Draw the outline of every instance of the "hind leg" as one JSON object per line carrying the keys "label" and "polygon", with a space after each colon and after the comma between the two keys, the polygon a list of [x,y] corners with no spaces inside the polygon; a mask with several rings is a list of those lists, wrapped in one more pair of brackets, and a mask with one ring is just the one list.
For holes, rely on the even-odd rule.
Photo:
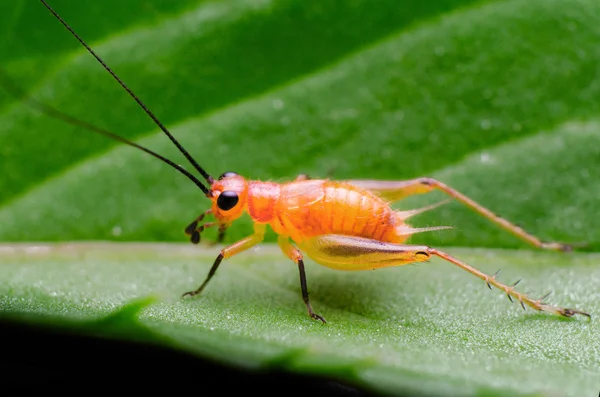
{"label": "hind leg", "polygon": [[489,288],[493,286],[504,292],[511,301],[515,299],[520,302],[524,309],[526,305],[536,310],[548,312],[568,317],[578,314],[590,317],[588,313],[577,310],[557,307],[545,304],[542,299],[534,299],[515,290],[517,282],[510,286],[504,284],[496,280],[496,274],[490,276],[444,252],[427,246],[395,244],[383,242],[376,240],[351,236],[330,234],[319,236],[303,241],[299,246],[306,254],[318,263],[330,267],[342,270],[363,270],[395,266],[411,263],[428,261],[433,255],[445,260],[483,280]]}
{"label": "hind leg", "polygon": [[559,251],[572,251],[572,245],[556,242],[544,242],[535,236],[527,232],[520,227],[499,216],[470,198],[443,183],[431,178],[418,178],[413,180],[399,181],[354,180],[347,181],[350,184],[373,192],[388,200],[395,201],[400,200],[414,194],[422,194],[437,190],[441,191],[514,235],[519,238],[538,248]]}

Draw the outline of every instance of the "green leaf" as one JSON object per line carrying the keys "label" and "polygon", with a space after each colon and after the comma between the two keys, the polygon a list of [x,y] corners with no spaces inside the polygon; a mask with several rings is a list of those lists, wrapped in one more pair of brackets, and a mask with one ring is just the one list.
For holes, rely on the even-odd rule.
{"label": "green leaf", "polygon": [[[503,267],[503,277],[525,278],[526,286],[541,295],[550,289],[554,303],[598,313],[600,230],[597,225],[600,190],[600,50],[600,3],[594,0],[437,0],[253,1],[104,1],[87,4],[56,0],[51,4],[92,46],[213,176],[231,169],[250,178],[285,182],[304,172],[314,177],[395,179],[434,176],[546,241],[586,242],[588,252],[565,255],[527,251],[527,245],[455,202],[414,219],[415,226],[451,225],[454,230],[416,235],[413,241],[447,249],[490,274]],[[0,273],[0,315],[37,324],[52,324],[112,338],[149,341],[251,368],[277,367],[291,371],[330,374],[374,390],[409,394],[510,395],[544,394],[589,395],[597,392],[599,340],[597,323],[522,312],[499,293],[488,293],[476,279],[442,262],[362,273],[333,272],[308,262],[309,286],[314,307],[330,321],[324,327],[307,318],[299,295],[296,268],[267,242],[256,252],[228,260],[202,298],[179,301],[179,294],[200,283],[218,251],[177,245],[108,245],[2,246]],[[0,241],[11,242],[90,240],[184,242],[183,228],[209,205],[201,192],[162,163],[138,151],[42,115],[0,89]],[[76,117],[111,130],[184,164],[185,160],[143,112],[38,2],[1,2],[0,64],[30,95]],[[228,230],[228,243],[251,232],[251,221],[244,217]],[[399,202],[400,208],[413,208],[444,198],[436,193]]]}
{"label": "green leaf", "polygon": [[[484,283],[446,262],[435,260],[430,263],[368,272],[339,272],[307,262],[307,277],[313,308],[329,321],[325,325],[308,318],[300,295],[296,267],[273,246],[266,245],[253,252],[226,261],[202,296],[192,299],[180,299],[180,294],[197,286],[205,276],[218,250],[185,245],[113,244],[14,245],[1,247],[0,303],[5,315],[40,322],[39,315],[52,316],[53,324],[105,336],[144,341],[196,353],[227,363],[252,368],[277,369],[333,376],[378,392],[447,395],[592,395],[597,392],[600,363],[600,324],[583,318],[568,319],[525,311],[497,291],[490,292]],[[600,279],[599,254],[569,254],[448,248],[449,252],[489,273],[503,267],[502,279],[525,278],[521,287],[540,295],[553,290],[552,303],[589,310],[595,316],[600,310],[597,288]]]}

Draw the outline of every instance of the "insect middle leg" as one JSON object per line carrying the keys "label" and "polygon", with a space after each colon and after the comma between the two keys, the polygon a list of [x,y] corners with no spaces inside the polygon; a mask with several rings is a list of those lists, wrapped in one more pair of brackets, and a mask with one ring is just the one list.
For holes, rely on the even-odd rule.
{"label": "insect middle leg", "polygon": [[283,253],[297,264],[299,269],[300,281],[303,300],[307,308],[309,316],[314,319],[326,323],[326,320],[321,316],[314,312],[310,303],[306,280],[306,276],[305,271],[302,253],[290,243],[289,238],[286,236],[278,235],[278,243]]}
{"label": "insect middle leg", "polygon": [[549,305],[543,302],[544,298],[538,299],[532,299],[528,295],[517,292],[515,288],[519,281],[510,286],[504,284],[496,280],[497,274],[490,276],[446,253],[428,246],[396,244],[383,242],[376,240],[351,236],[330,234],[319,236],[303,241],[300,246],[312,259],[323,265],[342,270],[363,270],[401,265],[410,263],[427,261],[433,256],[437,256],[465,270],[483,280],[489,288],[493,286],[501,290],[513,301],[513,298],[519,301],[523,307],[528,306],[539,311],[544,311],[568,317],[578,314],[590,317],[588,313],[573,309],[562,308]]}
{"label": "insect middle leg", "polygon": [[200,294],[214,275],[223,259],[226,259],[250,248],[261,242],[264,238],[266,226],[265,224],[254,223],[254,234],[246,237],[222,249],[213,264],[204,282],[194,291],[185,292],[182,296],[192,296]]}
{"label": "insect middle leg", "polygon": [[218,235],[216,241],[216,243],[221,243],[224,241],[227,228],[228,228],[228,225],[224,224],[220,224],[218,230]]}
{"label": "insect middle leg", "polygon": [[535,236],[527,232],[520,227],[497,215],[468,197],[445,184],[432,178],[418,178],[413,180],[399,181],[351,180],[347,182],[353,185],[369,190],[389,200],[394,201],[400,200],[414,194],[422,194],[430,192],[435,189],[443,192],[511,233],[521,239],[538,248],[559,251],[572,251],[572,245],[556,242],[544,242]]}

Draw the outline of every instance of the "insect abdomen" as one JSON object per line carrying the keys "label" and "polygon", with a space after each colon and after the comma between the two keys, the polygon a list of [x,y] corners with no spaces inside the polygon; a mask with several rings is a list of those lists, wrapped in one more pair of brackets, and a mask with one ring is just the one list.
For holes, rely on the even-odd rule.
{"label": "insect abdomen", "polygon": [[278,218],[285,231],[293,240],[298,241],[319,235],[330,234],[339,234],[364,237],[384,241],[390,241],[395,235],[395,227],[396,217],[394,211],[380,198],[370,192],[345,183],[325,181],[311,181],[313,185],[311,190],[306,197],[312,197],[310,201],[297,205],[297,195],[290,195],[284,187],[280,201]]}

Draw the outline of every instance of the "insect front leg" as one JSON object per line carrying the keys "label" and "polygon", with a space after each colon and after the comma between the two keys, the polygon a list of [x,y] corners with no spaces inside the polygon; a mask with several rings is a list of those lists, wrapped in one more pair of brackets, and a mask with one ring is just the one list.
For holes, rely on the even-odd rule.
{"label": "insect front leg", "polygon": [[283,253],[296,263],[299,269],[300,281],[303,300],[307,308],[309,316],[314,319],[326,323],[326,320],[321,316],[315,313],[313,310],[309,300],[309,296],[307,288],[306,277],[302,253],[291,244],[288,237],[280,235],[278,238],[278,243]]}
{"label": "insect front leg", "polygon": [[538,248],[560,251],[572,251],[572,245],[556,242],[544,242],[535,236],[527,232],[520,227],[497,215],[468,197],[443,183],[431,178],[417,178],[417,179],[402,181],[382,181],[360,180],[352,180],[347,182],[353,185],[373,192],[388,200],[395,201],[400,200],[414,194],[422,194],[430,192],[435,189],[443,192],[487,219],[503,228],[519,238]]}
{"label": "insect front leg", "polygon": [[407,245],[382,242],[377,240],[343,235],[335,235],[331,234],[314,237],[301,243],[301,248],[315,261],[326,266],[343,270],[364,270],[394,266],[417,262],[426,262],[433,256],[437,256],[465,270],[483,280],[490,289],[492,285],[502,291],[513,301],[513,298],[520,302],[524,309],[526,305],[536,310],[548,312],[568,317],[578,314],[590,317],[588,313],[573,309],[562,308],[549,305],[543,302],[544,298],[538,299],[532,299],[528,295],[517,292],[515,288],[519,281],[510,286],[504,284],[496,280],[497,274],[490,276],[446,253],[427,246]]}
{"label": "insect front leg", "polygon": [[208,210],[201,214],[192,222],[185,228],[185,234],[190,235],[190,241],[194,244],[199,244],[200,240],[201,233],[205,228],[213,226],[217,224],[213,222],[211,223],[207,223],[203,225],[199,226],[198,225],[205,217],[207,215],[212,213],[212,209],[208,209]]}
{"label": "insect front leg", "polygon": [[254,226],[254,234],[246,237],[222,249],[213,264],[204,282],[194,291],[185,292],[182,296],[194,296],[200,294],[214,275],[223,259],[229,258],[258,244],[263,240],[266,227],[266,225],[255,223]]}
{"label": "insect front leg", "polygon": [[190,236],[190,241],[194,244],[198,244],[201,238],[201,234],[205,229],[219,225],[218,231],[218,235],[215,243],[222,243],[225,237],[226,229],[228,228],[228,224],[220,224],[217,222],[209,222],[199,225],[199,224],[205,217],[207,215],[212,213],[211,208],[200,215],[191,223],[185,228],[185,233]]}

